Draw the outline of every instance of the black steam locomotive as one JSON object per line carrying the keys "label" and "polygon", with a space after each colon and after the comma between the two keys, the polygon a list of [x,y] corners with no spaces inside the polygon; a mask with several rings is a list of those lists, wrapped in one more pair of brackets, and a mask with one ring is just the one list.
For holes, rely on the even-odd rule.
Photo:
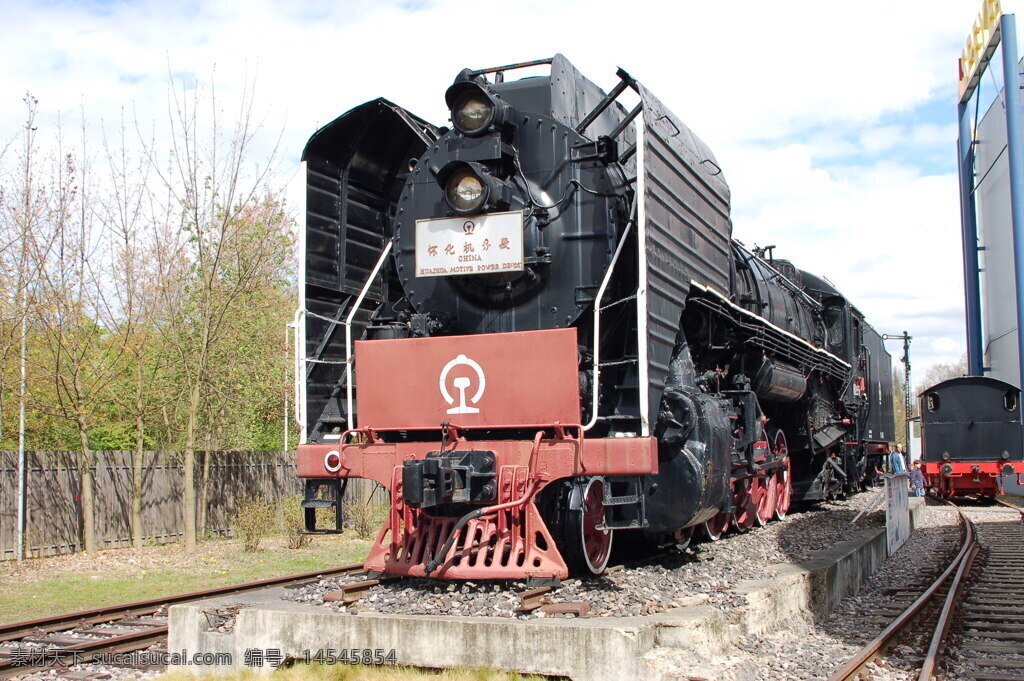
{"label": "black steam locomotive", "polygon": [[[748,248],[732,238],[729,188],[713,153],[639,81],[620,69],[616,85],[606,94],[560,55],[547,60],[460,73],[445,95],[453,128],[436,127],[383,98],[358,106],[313,134],[304,153],[308,180],[304,283],[307,443],[299,448],[298,472],[306,481],[307,530],[318,532],[315,509],[336,505],[349,477],[373,478],[390,491],[392,510],[367,561],[367,569],[444,577],[561,577],[571,572],[601,572],[608,559],[613,531],[631,529],[686,542],[697,527],[711,538],[786,515],[792,499],[820,500],[860,489],[866,456],[893,436],[890,360],[878,335],[830,282],[774,257],[771,248]],[[520,67],[550,64],[550,75],[506,81],[504,75]]]}

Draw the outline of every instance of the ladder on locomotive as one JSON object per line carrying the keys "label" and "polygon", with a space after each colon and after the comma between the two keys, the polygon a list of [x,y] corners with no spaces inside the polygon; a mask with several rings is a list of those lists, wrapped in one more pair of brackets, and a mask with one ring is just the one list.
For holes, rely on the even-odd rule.
{"label": "ladder on locomotive", "polygon": [[[617,263],[616,253],[594,302],[594,320],[595,350],[598,346],[601,315],[607,311],[625,312],[630,320],[621,353],[616,357],[594,356],[594,380],[600,382],[600,372],[612,373],[618,380],[611,386],[596,386],[596,398],[590,406],[593,422],[609,424],[609,432],[641,434],[640,400],[646,399],[645,388],[640,382],[640,355],[638,317],[638,289],[631,292],[619,291],[621,297],[605,304],[602,293]],[[646,508],[641,479],[635,476],[606,476],[604,490],[605,519],[603,527],[610,529],[647,528]],[[619,154],[618,148],[619,140],[643,110],[642,98],[608,134],[574,149],[573,161],[599,159],[605,162],[618,162],[629,176],[629,163],[636,154],[637,144],[635,140]],[[582,134],[629,89],[640,95],[636,81],[622,68],[617,73],[619,81],[577,126],[575,131]],[[634,187],[634,196],[626,230],[621,236],[622,240],[637,239],[640,197],[636,195],[636,175],[643,170],[638,168],[628,180]]]}
{"label": "ladder on locomotive", "polygon": [[[598,422],[609,423],[614,430],[641,432],[639,412],[641,386],[639,380],[639,347],[637,317],[637,290],[630,292],[618,291],[622,297],[606,302],[604,298],[594,301],[594,320],[595,334],[600,327],[600,316],[610,310],[621,314],[624,308],[631,319],[621,355],[608,357],[603,354],[594,358],[595,366],[600,371],[609,370],[617,379],[613,385],[600,387],[598,405],[590,404],[591,413],[596,409]],[[636,172],[629,178],[630,162],[636,154],[636,139],[618,154],[620,139],[643,110],[642,99],[629,111],[607,135],[602,135],[592,142],[573,148],[573,161],[599,159],[606,163],[619,163],[627,174],[628,182],[636,186]],[[619,98],[629,89],[639,94],[638,83],[621,67],[617,72],[618,82],[574,129],[583,136],[594,122],[612,106],[617,105],[623,110]],[[629,238],[636,239],[639,196],[635,196],[629,217]],[[605,276],[610,277],[616,264],[614,259]],[[628,238],[624,231],[623,239]]]}
{"label": "ladder on locomotive", "polygon": [[311,397],[324,408],[308,432],[309,441],[317,441],[321,434],[346,430],[349,421],[346,406],[348,390],[346,365],[351,349],[347,348],[344,327],[360,294],[366,296],[352,319],[352,337],[358,339],[371,320],[374,310],[386,300],[387,279],[370,280],[374,263],[378,261],[388,242],[385,233],[385,223],[393,218],[394,208],[387,198],[358,185],[350,180],[347,170],[336,174],[332,168],[320,168],[309,166],[307,170],[308,185],[307,238],[319,240],[320,252],[309,255],[311,249],[307,247],[306,286],[305,326],[320,329],[322,333],[312,353],[306,347],[303,376],[307,386],[307,400]]}

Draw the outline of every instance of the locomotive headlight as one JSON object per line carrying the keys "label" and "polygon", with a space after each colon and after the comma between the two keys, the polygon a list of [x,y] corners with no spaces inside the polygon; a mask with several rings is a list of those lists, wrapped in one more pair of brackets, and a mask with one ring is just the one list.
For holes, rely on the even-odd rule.
{"label": "locomotive headlight", "polygon": [[447,180],[445,190],[445,198],[451,208],[457,213],[466,214],[478,211],[483,205],[486,199],[487,189],[482,178],[469,166],[464,166],[454,172]]}
{"label": "locomotive headlight", "polygon": [[444,166],[437,174],[437,180],[449,209],[456,215],[467,215],[496,210],[504,210],[509,207],[512,194],[512,189],[508,182],[500,179],[484,164],[475,162],[453,161]]}
{"label": "locomotive headlight", "polygon": [[452,123],[456,131],[468,137],[480,137],[494,130],[507,130],[514,124],[515,110],[485,83],[480,82],[464,72],[445,93],[445,100],[450,112]]}
{"label": "locomotive headlight", "polygon": [[485,131],[492,121],[494,114],[494,107],[492,103],[481,91],[474,89],[465,90],[458,98],[452,110],[452,121],[457,130],[471,136]]}

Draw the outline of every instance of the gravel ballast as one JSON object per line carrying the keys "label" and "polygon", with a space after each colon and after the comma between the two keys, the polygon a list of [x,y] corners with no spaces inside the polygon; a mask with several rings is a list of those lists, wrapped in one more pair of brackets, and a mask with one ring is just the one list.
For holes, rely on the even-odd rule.
{"label": "gravel ballast", "polygon": [[[951,542],[957,546],[961,537],[955,510],[945,506],[929,506],[909,539],[864,584],[859,592],[842,600],[831,616],[816,622],[811,620],[782,623],[777,632],[740,639],[735,653],[717,660],[717,667],[723,677],[778,681],[790,681],[826,678],[864,645],[873,639],[886,627],[892,616],[879,611],[886,608],[903,610],[910,602],[907,598],[901,599],[897,589],[917,585],[942,569],[948,561],[948,548]],[[870,678],[879,681],[892,681],[917,678],[922,657],[914,647],[902,644],[883,661],[868,664]]]}
{"label": "gravel ballast", "polygon": [[[643,564],[615,569],[598,578],[566,581],[549,595],[553,602],[587,601],[591,607],[591,617],[613,617],[655,614],[689,603],[706,602],[725,611],[741,604],[742,598],[729,590],[742,580],[769,577],[768,565],[801,561],[848,538],[852,517],[865,508],[877,509],[882,500],[877,492],[866,492],[843,501],[823,503],[742,534],[728,535],[716,542],[694,543],[688,550]],[[575,615],[551,615],[538,611],[517,613],[518,593],[528,587],[523,581],[457,581],[428,579],[407,579],[376,585],[358,603],[348,606],[338,602],[324,602],[324,596],[342,585],[365,580],[365,574],[326,579],[287,591],[286,598],[352,614],[364,611],[409,615],[484,616],[531,618]],[[884,513],[875,509],[857,521],[856,528],[884,526]]]}

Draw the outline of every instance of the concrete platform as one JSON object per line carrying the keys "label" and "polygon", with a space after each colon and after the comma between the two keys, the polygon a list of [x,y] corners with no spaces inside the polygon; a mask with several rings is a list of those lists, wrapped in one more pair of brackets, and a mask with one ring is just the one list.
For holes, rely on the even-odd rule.
{"label": "concrete platform", "polygon": [[[852,530],[848,540],[819,552],[803,564],[766,565],[764,579],[742,581],[732,589],[746,604],[726,612],[705,604],[706,597],[696,596],[679,608],[655,615],[629,618],[531,619],[444,616],[440,617],[334,613],[320,606],[281,600],[282,588],[170,607],[169,650],[192,653],[229,653],[235,667],[243,667],[246,649],[278,649],[287,657],[303,658],[304,650],[395,649],[399,664],[433,668],[480,667],[568,677],[576,681],[618,681],[631,678],[660,681],[700,678],[702,664],[723,653],[743,635],[763,633],[784,623],[829,614],[844,596],[857,592],[865,579],[887,558],[884,529]],[[214,619],[207,612],[224,605],[243,602],[249,605],[237,614],[233,633],[207,632]],[[912,524],[925,510],[924,499],[910,499]],[[200,674],[216,672],[224,667],[196,665],[181,668]]]}

